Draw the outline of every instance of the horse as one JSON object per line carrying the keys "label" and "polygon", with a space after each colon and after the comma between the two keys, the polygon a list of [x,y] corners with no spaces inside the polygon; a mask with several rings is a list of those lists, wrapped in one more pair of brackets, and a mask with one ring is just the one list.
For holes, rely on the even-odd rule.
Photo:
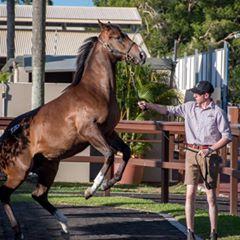
{"label": "horse", "polygon": [[[91,187],[87,188],[84,194],[86,199],[91,198],[100,186],[103,190],[107,190],[120,180],[131,154],[130,148],[118,135],[114,130],[119,120],[120,116],[116,96],[116,86],[115,71],[117,62],[122,60],[134,64],[144,64],[146,57],[145,52],[121,30],[118,25],[98,21],[100,28],[100,35],[86,39],[79,49],[76,65],[76,71],[71,84],[55,99],[38,108],[16,117],[5,130],[0,139],[0,169],[7,177],[6,181],[0,188],[0,199],[14,233],[15,239],[24,239],[20,226],[14,215],[10,202],[10,196],[26,179],[30,172],[37,174],[38,180],[35,189],[32,193],[32,198],[51,214],[55,217],[60,224],[63,232],[69,234],[67,219],[63,213],[49,202],[48,193],[58,170],[60,160],[74,155],[80,152],[90,145],[103,154],[105,160]],[[114,176],[108,180],[104,179],[114,160],[114,155],[117,151],[122,152],[122,160]]]}

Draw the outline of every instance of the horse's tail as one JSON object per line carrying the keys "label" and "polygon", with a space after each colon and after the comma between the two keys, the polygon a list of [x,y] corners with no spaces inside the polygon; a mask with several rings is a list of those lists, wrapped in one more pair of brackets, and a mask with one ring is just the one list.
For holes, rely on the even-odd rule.
{"label": "horse's tail", "polygon": [[11,165],[9,164],[14,164],[14,158],[20,154],[24,149],[28,147],[29,141],[29,131],[31,122],[34,116],[36,115],[40,108],[38,108],[31,111],[21,115],[15,118],[8,126],[3,133],[0,138],[0,170],[1,172],[5,170],[7,166]]}

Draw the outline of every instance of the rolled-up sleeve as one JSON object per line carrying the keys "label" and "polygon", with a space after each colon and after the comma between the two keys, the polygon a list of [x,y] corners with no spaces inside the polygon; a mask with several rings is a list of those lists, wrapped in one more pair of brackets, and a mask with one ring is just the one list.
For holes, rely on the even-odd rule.
{"label": "rolled-up sleeve", "polygon": [[167,111],[168,115],[174,115],[184,117],[185,113],[185,104],[181,104],[183,105],[173,106],[167,106]]}
{"label": "rolled-up sleeve", "polygon": [[232,136],[230,126],[226,115],[224,111],[220,111],[222,112],[219,112],[217,116],[217,120],[218,124],[217,124],[219,132],[221,133],[222,137],[227,138],[227,139],[232,140]]}

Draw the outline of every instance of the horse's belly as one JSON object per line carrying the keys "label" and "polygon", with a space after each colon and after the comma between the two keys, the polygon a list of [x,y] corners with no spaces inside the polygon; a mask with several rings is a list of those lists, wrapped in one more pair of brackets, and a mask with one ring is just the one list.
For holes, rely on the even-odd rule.
{"label": "horse's belly", "polygon": [[52,149],[49,151],[47,151],[43,152],[43,154],[46,158],[51,159],[62,159],[70,157],[84,150],[89,144],[87,143],[82,143],[77,145],[70,147],[72,148],[65,149],[61,148],[57,149]]}

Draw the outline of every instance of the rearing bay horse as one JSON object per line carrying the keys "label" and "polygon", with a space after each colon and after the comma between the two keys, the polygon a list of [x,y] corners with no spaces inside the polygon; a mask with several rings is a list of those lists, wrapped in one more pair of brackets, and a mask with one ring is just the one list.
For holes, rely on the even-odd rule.
{"label": "rearing bay horse", "polygon": [[[130,157],[130,149],[117,134],[114,129],[119,121],[119,112],[116,97],[115,67],[117,62],[123,60],[137,64],[143,64],[146,59],[146,55],[143,50],[115,25],[109,23],[105,24],[99,21],[101,31],[98,37],[93,37],[86,40],[80,49],[77,61],[77,69],[72,83],[64,90],[63,94],[54,100],[37,109],[26,113],[14,119],[9,125],[0,139],[0,170],[6,174],[7,178],[6,182],[0,187],[0,198],[15,234],[15,239],[23,239],[20,227],[15,217],[10,204],[10,196],[20,185],[26,178],[30,171],[37,173],[38,177],[38,182],[32,196],[40,205],[51,213],[60,223],[64,232],[68,233],[67,222],[67,218],[55,207],[48,200],[48,192],[53,182],[58,170],[60,160],[71,156],[81,151],[91,145],[104,155],[105,161],[92,186],[87,189],[84,194],[86,199],[92,196],[100,186],[105,190],[111,187],[121,179],[123,172]],[[115,151],[119,151],[123,153],[123,159],[117,171],[112,179],[104,181],[104,178],[108,170],[113,163],[113,157]]]}

